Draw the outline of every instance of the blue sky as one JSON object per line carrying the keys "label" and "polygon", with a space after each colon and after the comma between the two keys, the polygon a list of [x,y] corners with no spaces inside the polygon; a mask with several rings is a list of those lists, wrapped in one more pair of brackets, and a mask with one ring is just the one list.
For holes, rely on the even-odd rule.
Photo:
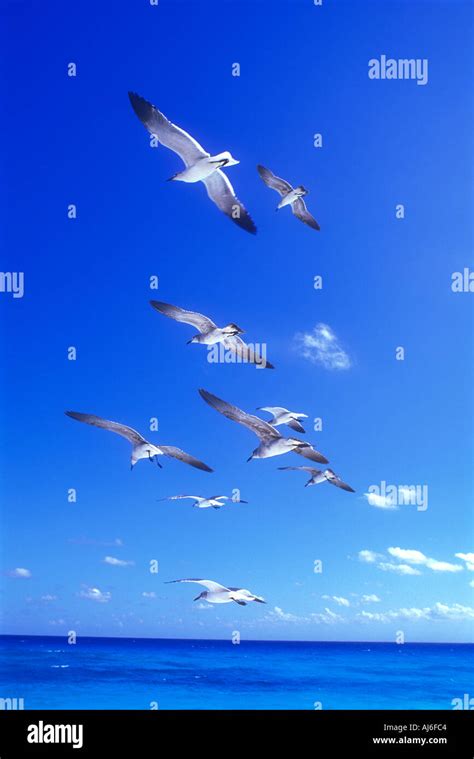
{"label": "blue sky", "polygon": [[[392,640],[400,629],[408,640],[465,641],[472,639],[474,565],[472,561],[473,415],[472,293],[451,291],[451,274],[472,265],[472,9],[467,2],[295,2],[187,2],[160,0],[157,8],[144,1],[106,4],[3,2],[2,63],[4,70],[3,165],[9,192],[2,186],[2,270],[25,272],[24,298],[0,292],[2,536],[2,632],[20,634],[63,634],[226,638],[236,629],[249,639]],[[262,405],[279,405],[323,419],[323,431],[308,429],[306,437],[328,456],[332,467],[358,491],[354,496],[325,484],[305,489],[303,473],[277,471],[278,466],[305,464],[295,455],[245,463],[258,441],[251,433],[218,415],[199,398],[200,386],[251,412]],[[150,100],[213,153],[228,149],[241,161],[227,173],[259,228],[255,237],[240,230],[211,205],[203,187],[164,181],[182,167],[179,158],[163,147],[153,148],[127,100],[130,88]],[[275,372],[244,365],[211,365],[202,346],[185,345],[193,330],[157,315],[147,303],[151,297],[207,313],[219,324],[234,321],[245,328],[247,340],[266,343]],[[141,461],[131,473],[127,442],[64,417],[65,409],[93,413],[131,425],[159,443],[181,446],[216,469],[209,475],[165,458],[162,471]],[[322,226],[319,234],[299,223],[287,208],[275,214],[278,197],[257,177],[257,162],[311,191],[306,203]],[[205,577],[263,594],[268,605],[206,607],[192,602],[198,586],[163,584],[179,577]],[[381,56],[429,59],[429,83],[368,79],[368,61]],[[383,508],[369,504],[363,493],[381,482],[428,487],[428,507]],[[177,493],[229,493],[235,487],[249,503],[204,511],[157,499]],[[344,368],[335,367],[325,344],[314,346],[314,329],[326,324],[342,352]],[[77,347],[77,361],[67,361],[67,347]],[[148,432],[151,417],[159,418],[159,432]],[[77,489],[77,503],[67,503],[68,488]],[[77,204],[77,219],[66,218],[70,203]],[[77,77],[66,76],[69,62],[77,63]],[[312,146],[315,132],[323,135],[323,148]],[[399,203],[405,205],[405,219],[394,217]],[[159,276],[159,291],[149,290],[152,276]],[[405,361],[394,358],[397,346],[405,348]],[[104,562],[106,556],[131,564],[120,566]],[[241,63],[240,78],[230,75],[235,62]],[[152,559],[159,561],[158,575],[148,571]],[[313,288],[318,274],[324,279],[321,291]]]}

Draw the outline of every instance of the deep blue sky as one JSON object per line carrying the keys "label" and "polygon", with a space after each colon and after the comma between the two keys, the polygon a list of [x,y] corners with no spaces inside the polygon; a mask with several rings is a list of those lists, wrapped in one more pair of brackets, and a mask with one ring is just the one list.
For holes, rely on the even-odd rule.
{"label": "deep blue sky", "polygon": [[[466,2],[327,2],[316,8],[310,0],[236,2],[160,0],[158,8],[142,2],[2,2],[2,184],[1,269],[25,272],[25,298],[0,293],[2,356],[2,632],[185,637],[228,637],[233,629],[250,638],[393,640],[398,629],[410,640],[469,641],[472,630],[472,572],[457,554],[472,551],[473,442],[472,294],[451,292],[451,273],[472,265],[472,6]],[[277,466],[305,464],[295,455],[245,463],[257,439],[206,406],[196,393],[201,386],[246,409],[278,404],[323,419],[323,431],[306,433],[357,492],[354,496],[327,485],[304,489],[304,474],[277,471]],[[227,173],[259,228],[256,238],[238,229],[209,202],[204,188],[164,181],[182,167],[179,158],[161,146],[153,150],[128,101],[127,90],[137,90],[214,153],[228,149],[242,162]],[[220,324],[234,321],[245,328],[248,341],[265,341],[276,371],[257,371],[252,366],[209,365],[204,347],[186,344],[193,330],[155,314],[147,303],[153,297],[207,313]],[[158,416],[160,429],[150,439],[184,448],[216,468],[212,476],[163,458],[163,471],[141,461],[131,474],[127,442],[64,417],[65,408],[94,413],[132,425],[146,434],[150,417]],[[204,577],[249,589],[268,598],[268,605],[201,607],[191,602],[199,587],[162,584],[178,577]],[[306,201],[323,228],[319,234],[299,223],[287,208],[275,215],[278,198],[256,175],[257,162],[312,192]],[[319,322],[330,326],[350,360],[347,370],[330,369],[302,355],[296,335],[311,332]],[[370,506],[362,494],[379,482],[429,485],[428,510],[405,506],[393,511]],[[381,55],[429,59],[429,82],[368,80],[368,60]],[[249,504],[205,511],[157,499],[176,493],[228,493],[237,486]],[[407,562],[389,548],[419,550],[428,559]],[[135,563],[124,568],[103,563],[106,555]],[[104,602],[83,597],[91,587],[102,591]],[[364,549],[379,554],[370,564],[357,558]],[[77,203],[78,219],[67,220],[67,204]],[[67,488],[78,488],[77,504],[67,503]],[[429,560],[463,566],[459,571],[447,571]],[[14,568],[28,568],[31,578],[11,577]],[[406,205],[405,220],[394,219],[397,203]],[[160,276],[159,292],[148,289],[151,275]],[[313,148],[313,133],[323,134],[323,149]],[[405,362],[395,361],[395,347],[405,346]],[[149,560],[159,560],[159,575],[148,573]],[[79,359],[68,362],[66,351],[76,345]],[[77,63],[77,78],[66,76],[70,61]],[[323,276],[323,290],[313,290],[314,275]],[[241,63],[241,77],[230,76],[234,62]],[[324,561],[322,574],[312,572],[316,559]],[[399,574],[402,563],[420,574]]]}

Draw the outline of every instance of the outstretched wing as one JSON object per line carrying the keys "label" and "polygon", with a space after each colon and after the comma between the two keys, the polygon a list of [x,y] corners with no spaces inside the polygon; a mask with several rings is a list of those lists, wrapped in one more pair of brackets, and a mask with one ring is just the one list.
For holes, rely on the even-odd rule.
{"label": "outstretched wing", "polygon": [[260,439],[277,438],[282,437],[277,430],[265,421],[253,415],[248,414],[237,407],[232,405],[203,389],[200,389],[199,392],[201,396],[207,403],[229,419],[245,426],[257,435]]}
{"label": "outstretched wing", "polygon": [[301,447],[294,449],[294,452],[304,457],[316,462],[325,464],[329,463],[327,459],[323,455],[308,444],[303,447]]}
{"label": "outstretched wing", "polygon": [[317,476],[317,475],[322,473],[321,470],[316,469],[311,467],[301,466],[288,466],[284,467],[278,467],[279,470],[287,470],[304,471],[309,473],[313,476]]}
{"label": "outstretched wing", "polygon": [[301,433],[305,433],[305,429],[304,428],[298,420],[294,419],[290,419],[286,424],[292,429],[296,431]]}
{"label": "outstretched wing", "polygon": [[272,189],[276,190],[282,197],[286,196],[293,189],[291,185],[286,181],[280,178],[273,174],[270,170],[265,167],[261,165],[257,165],[257,169],[260,176],[266,185]]}
{"label": "outstretched wing", "polygon": [[318,231],[321,229],[318,223],[315,219],[309,212],[303,199],[299,198],[293,202],[291,206],[294,215],[302,221],[314,229]]}
{"label": "outstretched wing", "polygon": [[179,579],[172,581],[168,581],[167,584],[178,583],[196,583],[202,585],[212,592],[227,592],[229,589],[222,585],[216,582],[210,580],[202,579]]}
{"label": "outstretched wing", "polygon": [[219,169],[210,174],[204,181],[209,198],[233,221],[239,226],[250,233],[255,234],[257,230],[255,225],[250,215],[242,203],[236,196],[232,186],[227,176]]}
{"label": "outstretched wing", "polygon": [[332,484],[348,492],[355,492],[355,490],[350,486],[339,478],[339,476],[335,474],[332,470],[328,470],[330,471],[326,473],[326,479]]}
{"label": "outstretched wing", "polygon": [[164,446],[160,444],[158,446],[164,455],[175,458],[187,464],[204,471],[211,472],[213,471],[209,466],[180,449],[176,447],[172,446]]}
{"label": "outstretched wing", "polygon": [[204,498],[199,496],[189,495],[173,495],[175,496],[171,496],[160,499],[156,499],[159,501],[170,500],[191,499],[195,500],[197,502],[201,502],[207,499]]}
{"label": "outstretched wing", "polygon": [[179,322],[187,323],[197,328],[202,334],[216,328],[216,324],[208,317],[197,312],[189,311],[173,305],[158,301],[152,300],[150,303],[152,307],[160,313]]}
{"label": "outstretched wing", "polygon": [[193,164],[199,159],[211,155],[206,152],[198,142],[185,131],[172,123],[153,105],[143,98],[135,93],[129,92],[129,98],[132,106],[137,116],[151,134],[155,136],[159,142],[179,155],[187,167]]}
{"label": "outstretched wing", "polygon": [[111,431],[125,438],[135,445],[145,443],[147,442],[137,431],[132,428],[122,424],[104,419],[98,416],[71,411],[66,411],[65,414],[70,417],[77,420],[88,424],[94,426]]}
{"label": "outstretched wing", "polygon": [[275,367],[262,356],[244,342],[238,335],[225,338],[222,342],[225,348],[229,350],[236,355],[238,359],[244,363],[252,363],[267,368],[272,369]]}

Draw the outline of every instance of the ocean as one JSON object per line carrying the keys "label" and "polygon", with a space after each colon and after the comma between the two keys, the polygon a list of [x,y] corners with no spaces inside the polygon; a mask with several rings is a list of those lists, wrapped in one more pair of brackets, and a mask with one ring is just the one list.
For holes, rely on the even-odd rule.
{"label": "ocean", "polygon": [[78,638],[76,645],[68,645],[63,637],[0,636],[0,698],[23,699],[24,709],[300,709],[453,709],[453,700],[474,692],[474,645],[464,644],[291,642],[260,642],[242,641],[238,646],[228,641],[100,638]]}

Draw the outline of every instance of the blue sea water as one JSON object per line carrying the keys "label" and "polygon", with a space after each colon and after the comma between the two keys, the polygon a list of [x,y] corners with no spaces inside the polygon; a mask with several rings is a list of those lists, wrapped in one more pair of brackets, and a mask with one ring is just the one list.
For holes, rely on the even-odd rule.
{"label": "blue sea water", "polygon": [[150,709],[153,702],[161,709],[314,709],[315,702],[320,702],[323,709],[452,709],[452,700],[473,692],[474,676],[473,644],[424,644],[289,642],[242,642],[237,646],[228,641],[98,638],[78,638],[76,645],[68,645],[63,637],[0,636],[0,698],[24,698],[24,709]]}

